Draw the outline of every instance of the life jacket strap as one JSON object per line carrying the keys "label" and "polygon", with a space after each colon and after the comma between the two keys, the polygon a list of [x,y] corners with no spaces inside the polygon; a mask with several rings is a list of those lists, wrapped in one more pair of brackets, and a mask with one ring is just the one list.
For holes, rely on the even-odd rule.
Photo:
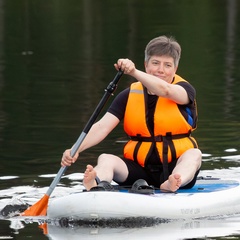
{"label": "life jacket strap", "polygon": [[[167,132],[165,136],[161,135],[146,137],[142,136],[139,134],[138,134],[135,136],[130,136],[130,139],[134,141],[138,141],[138,142],[134,151],[134,158],[137,163],[137,154],[138,150],[142,143],[143,142],[150,142],[154,143],[159,142],[163,142],[163,148],[162,152],[163,160],[162,158],[163,169],[164,181],[168,179],[169,175],[168,164],[168,147],[170,148],[172,159],[176,159],[176,150],[173,141],[175,139],[179,139],[183,138],[188,137],[191,135],[191,131],[190,131],[187,133],[171,135],[173,134],[171,132]],[[194,147],[196,147],[196,145],[193,141]]]}
{"label": "life jacket strap", "polygon": [[164,140],[165,139],[169,139],[167,140],[173,139],[171,140],[176,139],[178,139],[188,137],[190,136],[191,132],[187,132],[189,133],[178,134],[172,135],[168,133],[167,132],[166,136],[161,135],[146,137],[142,136],[139,134],[138,134],[135,136],[130,136],[130,139],[134,141],[143,142],[163,142]]}

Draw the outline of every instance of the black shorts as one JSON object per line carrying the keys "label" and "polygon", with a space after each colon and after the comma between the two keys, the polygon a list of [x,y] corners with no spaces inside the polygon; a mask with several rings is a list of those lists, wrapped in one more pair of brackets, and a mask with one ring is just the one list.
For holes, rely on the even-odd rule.
{"label": "black shorts", "polygon": [[[131,186],[136,180],[140,179],[144,179],[149,185],[153,185],[154,187],[159,188],[160,186],[164,181],[164,179],[162,165],[154,166],[153,168],[153,166],[146,168],[141,166],[135,162],[131,160],[126,159],[122,159],[125,163],[127,166],[129,173],[127,178],[125,182],[118,182],[116,181],[119,185],[124,186]],[[198,170],[195,175],[194,179],[189,183],[183,187],[180,188],[184,189],[189,189],[193,187],[196,182],[197,177],[199,172],[199,170]],[[168,164],[168,169],[170,174],[171,174],[176,165],[177,161],[177,160]]]}

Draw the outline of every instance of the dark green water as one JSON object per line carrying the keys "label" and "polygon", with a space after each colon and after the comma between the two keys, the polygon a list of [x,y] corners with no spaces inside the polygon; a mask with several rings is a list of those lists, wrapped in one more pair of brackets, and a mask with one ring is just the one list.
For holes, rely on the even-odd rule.
{"label": "dark green water", "polygon": [[[62,152],[73,145],[104,93],[104,89],[116,74],[113,64],[119,57],[127,57],[133,60],[139,69],[143,69],[144,48],[150,39],[163,34],[175,36],[183,48],[178,73],[193,84],[197,91],[199,121],[197,130],[194,134],[204,155],[203,170],[226,169],[240,166],[240,120],[240,73],[239,69],[240,61],[240,26],[240,2],[236,0],[148,0],[99,1],[95,0],[17,0],[0,0],[0,176],[20,176],[17,180],[0,181],[0,189],[6,189],[17,186],[32,185],[37,176],[43,174],[55,174],[59,169]],[[109,152],[121,155],[122,144],[117,143],[118,139],[124,141],[125,137],[120,126],[101,144],[82,154],[82,158],[75,165],[68,169],[68,173],[83,171],[87,163],[95,164],[98,155],[103,152]],[[116,93],[128,86],[133,80],[125,76],[121,79]],[[17,239],[24,239],[26,230],[30,236],[36,234],[37,229],[23,229]],[[50,181],[39,182],[39,186],[48,186]],[[232,148],[234,152],[225,152]],[[7,231],[7,225],[3,228]]]}

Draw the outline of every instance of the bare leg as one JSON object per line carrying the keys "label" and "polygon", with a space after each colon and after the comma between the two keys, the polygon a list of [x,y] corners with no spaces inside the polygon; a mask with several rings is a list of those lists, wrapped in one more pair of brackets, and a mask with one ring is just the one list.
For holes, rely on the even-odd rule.
{"label": "bare leg", "polygon": [[98,163],[96,167],[94,169],[91,165],[87,165],[86,172],[85,170],[84,176],[83,183],[86,189],[89,190],[93,187],[97,185],[97,184],[95,179],[97,175],[102,182],[104,180],[110,182],[114,179],[120,182],[124,182],[126,179],[128,175],[128,170],[126,164],[118,157],[114,155],[108,154],[101,154],[98,159]]}
{"label": "bare leg", "polygon": [[174,169],[172,173],[166,181],[162,184],[161,183],[160,189],[167,191],[174,192],[178,190],[181,187],[186,185],[193,180],[194,177],[197,170],[200,168],[201,164],[202,155],[200,150],[198,149],[189,149],[179,158],[175,168]]}

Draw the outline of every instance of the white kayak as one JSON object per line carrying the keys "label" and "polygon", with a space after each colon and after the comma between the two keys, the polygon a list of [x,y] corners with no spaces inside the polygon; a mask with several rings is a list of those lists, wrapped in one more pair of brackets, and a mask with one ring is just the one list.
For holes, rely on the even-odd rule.
{"label": "white kayak", "polygon": [[197,180],[195,185],[192,189],[184,190],[179,190],[175,193],[165,193],[155,190],[154,194],[145,195],[147,194],[132,193],[123,189],[112,191],[83,191],[78,193],[74,193],[64,197],[52,199],[48,206],[47,215],[48,219],[59,219],[63,218],[92,220],[103,219],[119,219],[144,217],[145,218],[174,219],[193,219],[209,217],[218,217],[227,216],[240,213],[240,182],[237,180],[224,180],[218,179],[206,178]]}

